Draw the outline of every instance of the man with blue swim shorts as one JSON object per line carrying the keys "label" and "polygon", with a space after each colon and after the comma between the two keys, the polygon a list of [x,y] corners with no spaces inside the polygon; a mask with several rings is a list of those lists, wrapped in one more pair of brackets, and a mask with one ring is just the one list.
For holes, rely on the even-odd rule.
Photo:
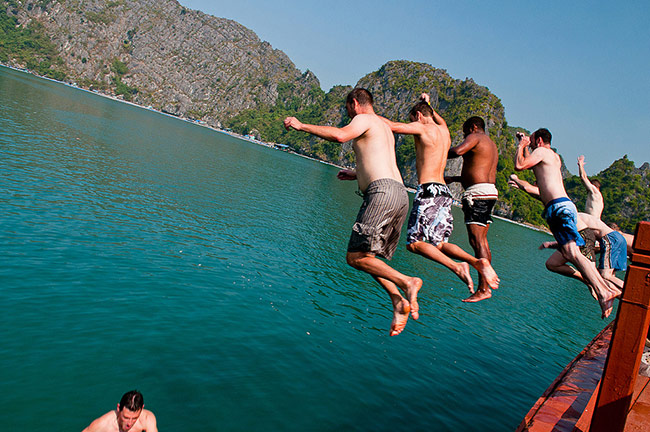
{"label": "man with blue swim shorts", "polygon": [[620,233],[612,230],[611,232],[600,239],[600,259],[598,268],[603,270],[608,269],[622,271],[627,270],[627,243],[625,238]]}
{"label": "man with blue swim shorts", "polygon": [[597,266],[602,277],[607,281],[614,284],[619,289],[623,289],[624,281],[616,276],[615,271],[624,271],[627,267],[627,258],[628,246],[627,239],[619,232],[614,230],[598,218],[586,213],[579,213],[579,218],[594,234],[600,245],[600,259]]}
{"label": "man with blue swim shorts", "polygon": [[547,203],[542,215],[547,222],[559,246],[562,246],[570,241],[574,241],[578,247],[584,246],[585,242],[577,228],[577,209],[574,203],[567,197],[562,197],[554,199]]}
{"label": "man with blue swim shorts", "polygon": [[[407,240],[407,250],[439,263],[451,270],[467,285],[471,295],[463,302],[476,302],[491,297],[491,289],[498,288],[499,280],[488,259],[473,257],[458,246],[448,241],[453,229],[453,217],[451,211],[453,200],[451,193],[444,180],[444,171],[451,142],[450,136],[445,120],[429,106],[429,96],[425,93],[409,113],[409,123],[393,122],[387,119],[383,119],[394,133],[414,135],[416,155],[416,169],[419,183],[408,223]],[[485,286],[479,285],[479,291],[475,292],[469,268],[471,264],[478,272]]]}
{"label": "man with blue swim shorts", "polygon": [[529,138],[521,133],[516,134],[519,143],[515,158],[515,169],[519,171],[532,168],[536,178],[541,201],[546,205],[543,215],[558,243],[559,250],[565,259],[576,267],[588,285],[593,289],[601,308],[601,318],[608,317],[611,313],[614,298],[620,295],[621,291],[615,287],[606,283],[594,265],[584,256],[580,252],[579,247],[585,244],[577,229],[577,212],[575,206],[569,199],[564,186],[561,171],[562,160],[551,148],[551,134],[546,128],[536,130]]}

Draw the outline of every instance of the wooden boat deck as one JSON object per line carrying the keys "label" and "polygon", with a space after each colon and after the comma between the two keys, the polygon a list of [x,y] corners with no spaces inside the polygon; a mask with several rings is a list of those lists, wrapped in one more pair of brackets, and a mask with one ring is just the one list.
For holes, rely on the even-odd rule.
{"label": "wooden boat deck", "polygon": [[563,371],[538,400],[518,427],[516,432],[650,432],[650,377],[639,373],[646,339],[649,335],[650,319],[650,222],[640,222],[637,226],[631,264],[628,269],[616,319],[595,337],[585,348]]}
{"label": "wooden boat deck", "polygon": [[640,375],[636,381],[632,407],[628,414],[627,420],[625,426],[624,432],[635,432],[650,431],[650,377]]}
{"label": "wooden boat deck", "polygon": [[[605,362],[608,354],[612,331],[613,323],[605,328],[562,372],[535,404],[520,425],[516,432],[588,432],[591,425],[591,420],[596,404],[600,382]],[[650,431],[650,377],[638,374],[635,384],[631,407],[628,412],[624,432],[645,432]]]}

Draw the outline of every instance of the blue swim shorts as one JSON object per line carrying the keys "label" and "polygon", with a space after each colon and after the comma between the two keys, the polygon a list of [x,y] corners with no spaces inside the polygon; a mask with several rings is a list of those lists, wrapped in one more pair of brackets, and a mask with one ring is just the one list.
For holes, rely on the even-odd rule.
{"label": "blue swim shorts", "polygon": [[580,247],[585,245],[585,241],[579,233],[577,229],[577,210],[575,205],[568,197],[562,197],[550,201],[546,206],[542,214],[555,238],[559,246],[561,246],[571,241],[575,241],[576,245]]}
{"label": "blue swim shorts", "polygon": [[600,259],[598,267],[600,269],[626,270],[627,266],[627,243],[624,237],[617,231],[612,231],[600,239]]}

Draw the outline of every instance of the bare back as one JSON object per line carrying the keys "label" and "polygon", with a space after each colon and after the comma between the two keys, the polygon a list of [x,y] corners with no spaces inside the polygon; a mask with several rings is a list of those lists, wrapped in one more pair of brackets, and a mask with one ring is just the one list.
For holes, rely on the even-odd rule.
{"label": "bare back", "polygon": [[444,184],[444,172],[447,160],[447,156],[451,143],[450,135],[446,125],[439,125],[434,122],[423,125],[424,132],[414,136],[416,151],[416,167],[419,184],[435,182]]}
{"label": "bare back", "polygon": [[466,189],[475,184],[484,183],[495,183],[498,160],[498,151],[495,143],[491,140],[487,134],[479,132],[468,135],[461,146],[467,142],[472,146],[471,150],[463,154],[463,165],[461,175],[461,182],[464,188]]}
{"label": "bare back", "polygon": [[585,212],[586,213],[578,212],[578,219],[583,221],[587,228],[591,229],[595,234],[597,239],[600,239],[613,231],[615,231],[606,224],[599,218]]}
{"label": "bare back", "polygon": [[588,190],[585,206],[585,212],[595,217],[600,218],[604,207],[604,201],[602,195],[600,191],[593,186],[592,189]]}
{"label": "bare back", "polygon": [[549,148],[543,147],[538,147],[530,154],[540,158],[540,160],[532,169],[535,174],[540,194],[540,198],[545,205],[552,200],[563,197],[568,197],[566,192],[561,174],[561,159],[554,151]]}
{"label": "bare back", "polygon": [[403,182],[401,175],[397,167],[394,137],[390,129],[378,115],[374,114],[357,114],[353,119],[351,123],[355,122],[360,123],[366,130],[359,137],[354,139],[354,149],[356,157],[356,172],[359,188],[364,192],[369,184],[374,181],[383,178],[390,178],[399,182]]}

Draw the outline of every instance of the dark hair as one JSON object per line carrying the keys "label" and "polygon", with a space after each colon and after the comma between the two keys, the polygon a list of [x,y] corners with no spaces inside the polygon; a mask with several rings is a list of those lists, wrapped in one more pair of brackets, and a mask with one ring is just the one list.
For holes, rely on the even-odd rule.
{"label": "dark hair", "polygon": [[601,187],[601,182],[599,180],[595,179],[593,180],[591,180],[591,182],[596,188],[600,189]]}
{"label": "dark hair", "polygon": [[552,136],[549,130],[545,128],[540,128],[532,134],[531,138],[531,142],[538,140],[536,139],[540,137],[545,144],[550,144],[551,142]]}
{"label": "dark hair", "polygon": [[355,99],[360,105],[373,105],[373,98],[371,94],[368,90],[361,88],[354,88],[347,96],[346,103],[351,105]]}
{"label": "dark hair", "polygon": [[607,223],[607,226],[616,231],[621,231],[620,227],[615,223],[614,222],[611,222]]}
{"label": "dark hair", "polygon": [[433,110],[429,104],[423,101],[421,101],[416,104],[410,111],[409,116],[413,118],[417,118],[417,113],[420,112],[423,116],[428,117],[433,117]]}
{"label": "dark hair", "polygon": [[140,410],[144,407],[144,402],[142,394],[138,390],[133,390],[124,394],[121,399],[119,404],[121,412],[125,408],[131,411],[135,412]]}
{"label": "dark hair", "polygon": [[468,135],[472,132],[471,131],[474,126],[477,126],[480,130],[485,131],[485,123],[484,121],[481,117],[475,116],[469,118],[464,122],[463,127],[463,131],[464,135]]}

